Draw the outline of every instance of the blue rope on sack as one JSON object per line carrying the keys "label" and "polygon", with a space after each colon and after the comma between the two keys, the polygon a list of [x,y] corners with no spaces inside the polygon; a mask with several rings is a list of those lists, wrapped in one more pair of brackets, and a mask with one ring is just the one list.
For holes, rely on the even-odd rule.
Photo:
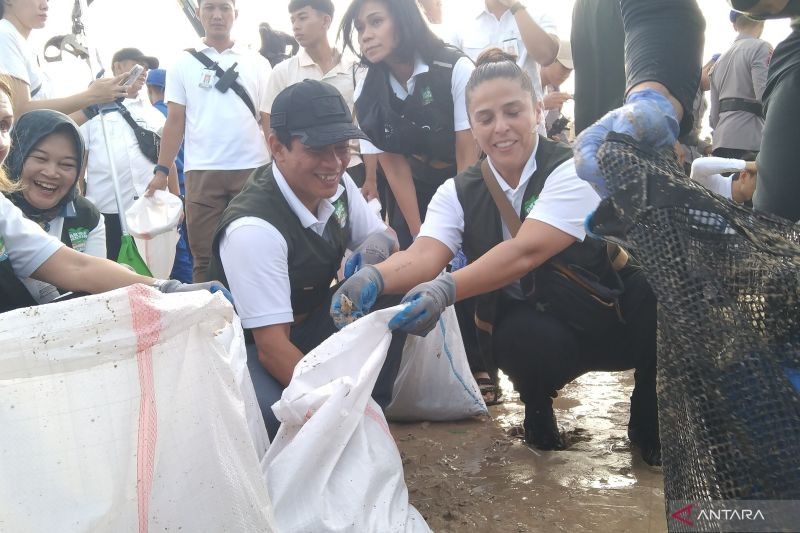
{"label": "blue rope on sack", "polygon": [[[471,389],[466,383],[462,377],[455,368],[452,354],[447,344],[446,335],[446,329],[444,324],[444,320],[440,317],[439,322],[439,327],[441,331],[443,339],[443,347],[451,368],[451,370],[462,386],[467,393],[479,407],[482,403],[478,396],[477,398]],[[483,411],[488,412],[484,404]]]}

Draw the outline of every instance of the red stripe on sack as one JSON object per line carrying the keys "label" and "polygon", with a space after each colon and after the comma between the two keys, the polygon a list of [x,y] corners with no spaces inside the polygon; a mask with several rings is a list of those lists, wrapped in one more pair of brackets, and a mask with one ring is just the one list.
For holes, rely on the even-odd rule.
{"label": "red stripe on sack", "polygon": [[153,292],[142,285],[128,287],[128,294],[131,312],[133,329],[137,339],[137,351],[136,355],[140,388],[140,402],[138,426],[137,455],[137,495],[139,519],[139,533],[147,533],[149,509],[153,480],[156,442],[157,438],[157,417],[154,381],[152,348],[159,339],[161,327],[161,313],[153,306],[152,297]]}
{"label": "red stripe on sack", "polygon": [[390,431],[387,423],[384,417],[379,413],[370,405],[368,404],[365,410],[365,415],[370,418],[374,420],[384,431],[393,441],[393,437]]}

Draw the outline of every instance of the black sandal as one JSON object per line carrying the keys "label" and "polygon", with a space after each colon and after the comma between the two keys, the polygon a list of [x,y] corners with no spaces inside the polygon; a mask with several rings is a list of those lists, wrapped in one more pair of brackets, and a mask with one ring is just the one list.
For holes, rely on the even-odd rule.
{"label": "black sandal", "polygon": [[475,378],[486,405],[489,406],[495,405],[503,403],[501,387],[493,382],[491,378],[485,377]]}

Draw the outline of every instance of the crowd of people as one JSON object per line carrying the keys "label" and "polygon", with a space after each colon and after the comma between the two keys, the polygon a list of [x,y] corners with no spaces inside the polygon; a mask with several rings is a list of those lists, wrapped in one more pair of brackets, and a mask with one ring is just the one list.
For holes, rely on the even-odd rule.
{"label": "crowd of people", "polygon": [[[27,37],[46,23],[48,0],[4,0],[0,7],[0,161],[5,160],[0,203],[0,311],[50,302],[68,291],[95,293],[140,282],[165,291],[220,290],[232,298],[247,334],[248,366],[270,435],[280,426],[271,410],[303,356],[342,327],[375,309],[403,302],[408,305],[392,320],[393,342],[373,395],[382,407],[389,403],[406,335],[427,335],[447,307],[455,306],[470,366],[488,404],[502,401],[497,370],[507,373],[525,406],[524,437],[528,444],[547,451],[567,448],[551,405],[559,389],[588,371],[636,370],[628,434],[648,464],[660,464],[656,374],[656,298],[642,269],[627,251],[588,235],[583,224],[607,193],[595,153],[609,131],[627,133],[658,148],[674,148],[692,177],[724,197],[794,220],[800,219],[791,117],[797,117],[798,29],[775,51],[760,38],[764,16],[797,16],[797,2],[790,0],[779,13],[770,2],[736,1],[731,15],[732,47],[700,66],[704,22],[694,0],[576,1],[572,38],[566,41],[542,5],[508,0],[490,0],[453,31],[443,30],[441,2],[406,0],[351,0],[337,33],[342,47],[332,45],[334,6],[331,0],[286,1],[292,38],[263,24],[261,53],[240,45],[230,36],[238,15],[236,0],[200,0],[197,13],[206,35],[167,69],[135,47],[114,54],[111,77],[96,79],[83,93],[55,99]],[[171,281],[141,277],[116,264],[122,233],[120,219],[136,198],[166,189],[184,199],[185,215]],[[160,134],[159,151],[154,155],[142,139],[141,130]],[[561,112],[565,101],[575,98],[575,126]],[[712,140],[704,140],[700,125],[709,106]],[[115,201],[111,167],[116,167],[123,203]],[[575,95],[561,90],[574,69]]]}

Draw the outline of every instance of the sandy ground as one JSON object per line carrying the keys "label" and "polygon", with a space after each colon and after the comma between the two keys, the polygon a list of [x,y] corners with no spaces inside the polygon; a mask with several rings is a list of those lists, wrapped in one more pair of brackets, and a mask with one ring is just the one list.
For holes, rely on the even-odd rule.
{"label": "sandy ground", "polygon": [[570,442],[568,451],[544,452],[529,448],[516,434],[523,421],[523,407],[516,397],[507,393],[505,403],[490,408],[491,417],[448,423],[391,424],[402,456],[411,503],[419,510],[433,530],[440,533],[469,531],[492,532],[666,532],[661,469],[645,465],[636,450],[631,450],[626,434],[632,373],[589,373],[566,387],[555,401],[556,415]]}

